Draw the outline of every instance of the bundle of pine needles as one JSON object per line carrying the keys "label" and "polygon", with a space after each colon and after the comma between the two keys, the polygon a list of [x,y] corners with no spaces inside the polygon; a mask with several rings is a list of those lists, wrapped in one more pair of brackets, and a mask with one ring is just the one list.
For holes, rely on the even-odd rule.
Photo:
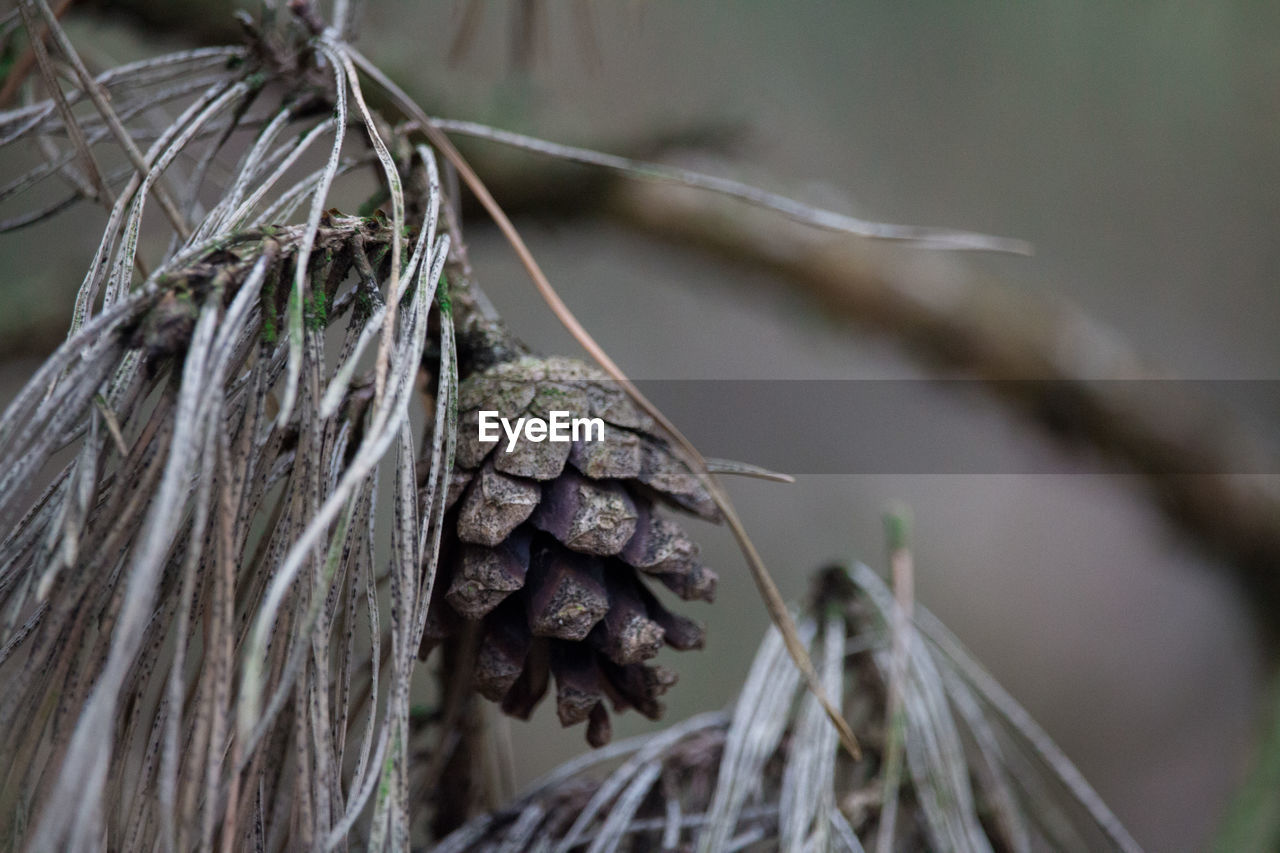
{"label": "bundle of pine needles", "polygon": [[[861,593],[830,599],[798,633],[705,460],[631,386],[557,299],[506,219],[433,122],[345,40],[353,5],[338,0],[330,27],[307,1],[245,21],[245,45],[174,53],[92,74],[44,0],[24,0],[0,25],[5,39],[24,26],[35,75],[25,105],[0,114],[0,145],[37,161],[0,191],[18,209],[0,222],[0,232],[21,229],[86,198],[106,209],[106,226],[79,290],[69,335],[0,417],[0,838],[12,850],[409,848],[472,818],[477,802],[458,800],[459,779],[491,763],[471,736],[477,634],[465,632],[437,656],[441,684],[427,714],[410,710],[428,687],[417,657],[433,647],[443,611],[436,571],[455,527],[449,485],[475,473],[455,461],[460,376],[526,353],[505,337],[470,275],[450,187],[461,176],[505,229],[551,303],[646,418],[645,454],[669,467],[626,469],[632,490],[679,505],[688,498],[734,528],[777,625],[732,720],[714,714],[594,756],[632,756],[606,783],[592,788],[571,764],[509,810],[477,819],[453,833],[444,847],[647,849],[694,839],[707,851],[770,838],[789,848],[849,845],[872,824],[946,850],[996,844],[1022,850],[1033,837],[970,678],[937,664],[937,649],[911,647],[901,717],[889,716],[910,777],[895,830],[882,770],[902,758],[873,735],[885,726],[884,653],[874,638],[886,612],[882,591],[865,572],[854,576]],[[699,630],[653,604],[632,570],[649,570],[699,597],[698,566],[619,539],[589,554],[629,560],[624,593],[602,580],[594,621],[610,612],[646,633],[644,642],[605,637],[572,673],[591,691],[569,716],[590,713],[599,743],[604,699],[649,709],[669,681],[638,663],[661,644],[696,647]],[[1012,248],[996,238],[851,221],[723,181],[644,166],[643,175],[728,193],[823,227],[950,248]],[[561,461],[543,495],[537,526],[570,582],[594,571],[576,551],[601,537],[581,534],[569,484],[603,495]],[[373,200],[353,216],[331,207],[346,175],[377,185]],[[858,749],[831,697],[840,697],[872,749],[862,761],[836,760],[836,740]],[[543,151],[628,171],[637,164],[546,144]],[[511,665],[546,682],[547,664],[525,663],[541,641],[521,634],[526,650]],[[628,522],[649,542],[666,529],[644,512]],[[454,577],[454,605],[480,608],[472,589]],[[979,750],[966,749],[948,708],[956,708]],[[1112,820],[1093,807],[1094,822],[1123,842]],[[571,640],[591,640],[594,623],[574,624]],[[1077,822],[1044,820],[1050,840]],[[791,719],[802,679],[811,695]]]}
{"label": "bundle of pine needles", "polygon": [[[411,675],[426,619],[453,449],[455,368],[449,300],[441,284],[451,238],[438,231],[441,195],[433,151],[400,143],[372,116],[345,46],[331,33],[306,41],[295,26],[254,30],[247,48],[193,51],[125,66],[91,79],[44,3],[20,7],[30,33],[46,22],[65,61],[81,75],[79,90],[65,95],[34,38],[50,98],[0,118],[3,141],[42,140],[51,157],[5,190],[17,194],[49,174],[72,175],[111,212],[100,246],[81,287],[70,337],[40,369],[0,419],[0,517],[9,533],[0,547],[4,671],[2,832],[17,848],[44,849],[225,847],[338,846],[361,818],[372,846],[408,843],[407,745]],[[326,209],[335,178],[372,163],[380,170],[393,213],[350,217]],[[423,453],[425,481],[421,490],[409,414],[434,323],[437,400]],[[206,210],[209,165],[241,126],[258,132]],[[139,254],[148,203],[161,209],[173,239],[152,270]],[[390,557],[377,556],[379,478],[391,480]],[[143,153],[151,112],[172,101],[183,107]],[[93,145],[107,139],[124,149],[128,165],[106,174]],[[419,180],[411,220],[401,187],[403,174]],[[320,169],[298,167],[316,147],[329,151]],[[373,153],[350,154],[356,132]]]}
{"label": "bundle of pine needles", "polygon": [[[439,843],[437,853],[499,849],[560,851],[753,850],[823,851],[902,850],[1138,850],[1137,845],[1048,738],[930,613],[915,606],[913,619],[902,619],[902,602],[874,571],[858,563],[850,570],[834,566],[818,574],[811,603],[797,623],[830,695],[845,697],[844,707],[865,751],[859,762],[842,752],[820,705],[804,692],[776,628],[764,638],[732,712],[701,714],[654,734],[627,740],[569,762],[540,779],[506,808],[478,817]],[[602,775],[597,768],[612,762],[616,768]]]}

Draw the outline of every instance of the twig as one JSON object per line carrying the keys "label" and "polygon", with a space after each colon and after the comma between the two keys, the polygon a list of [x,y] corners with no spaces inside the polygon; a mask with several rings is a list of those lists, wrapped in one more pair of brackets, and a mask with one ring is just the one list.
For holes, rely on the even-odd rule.
{"label": "twig", "polygon": [[129,448],[122,434],[118,420],[103,397],[99,394],[94,396],[93,401],[104,421],[122,459],[127,458],[129,452]]}

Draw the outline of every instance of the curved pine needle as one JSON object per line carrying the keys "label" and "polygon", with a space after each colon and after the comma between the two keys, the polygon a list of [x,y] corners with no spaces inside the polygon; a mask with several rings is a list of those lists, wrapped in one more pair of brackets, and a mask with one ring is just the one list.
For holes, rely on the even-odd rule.
{"label": "curved pine needle", "polygon": [[[232,46],[202,48],[176,52],[111,68],[94,78],[95,84],[111,93],[113,101],[125,100],[134,89],[171,81],[180,78],[184,72],[183,67],[189,65],[197,69],[208,67],[225,66],[231,60],[244,58],[246,52],[245,48]],[[53,128],[43,126],[54,114],[57,105],[48,100],[0,113],[0,148],[30,133],[45,133]],[[85,96],[80,90],[66,92],[67,101],[74,105]]]}
{"label": "curved pine needle", "polygon": [[[140,102],[127,101],[117,104],[117,110],[122,119],[128,122],[144,111],[206,89],[216,83],[225,82],[225,74],[214,77],[205,77],[189,80],[148,97]],[[0,201],[23,192],[74,161],[79,154],[73,150],[58,157],[46,160],[0,188]],[[97,144],[110,135],[110,130],[87,119],[80,122],[90,146]],[[107,178],[108,187],[135,173],[130,165]],[[143,139],[153,134],[137,133],[134,138]]]}
{"label": "curved pine needle", "polygon": [[350,59],[337,43],[329,41],[324,51],[335,63],[340,62],[344,67],[353,98],[364,122],[367,134],[381,165],[392,203],[392,241],[390,279],[387,306],[375,369],[375,395],[380,400],[385,390],[388,358],[392,340],[392,332],[401,295],[401,244],[405,213],[403,191],[398,171],[363,96],[356,71]]}
{"label": "curved pine needle", "polygon": [[[1000,719],[1020,736],[1037,756],[1068,789],[1073,797],[1085,807],[1090,817],[1116,849],[1130,853],[1140,853],[1141,848],[1071,761],[1009,693],[977,662],[938,618],[928,611],[917,613],[916,622],[922,635],[955,666],[961,677],[988,703],[994,708]],[[857,566],[855,570],[862,571],[865,567]]]}
{"label": "curved pine needle", "polygon": [[608,169],[636,179],[678,184],[733,198],[753,206],[773,211],[795,221],[820,229],[872,239],[902,242],[917,248],[943,250],[984,251],[1028,256],[1034,252],[1031,244],[1022,240],[946,228],[892,224],[862,219],[819,208],[745,183],[680,168],[642,161],[579,147],[570,146],[473,122],[432,117],[432,122],[442,131],[486,140],[566,161]]}
{"label": "curved pine needle", "polygon": [[[234,179],[197,229],[192,238],[193,242],[202,242],[210,238],[216,232],[235,227],[241,217],[241,207],[246,189],[265,164],[266,152],[293,116],[293,110],[287,106],[277,113],[266,126],[261,129],[255,142],[244,156]],[[315,133],[309,133],[288,146],[277,149],[277,153],[284,155],[288,152],[295,158],[305,151]],[[251,209],[256,200],[266,193],[288,166],[283,164],[276,174],[260,183],[246,207]],[[284,157],[290,166],[294,160],[290,157]]]}
{"label": "curved pine needle", "polygon": [[336,95],[334,137],[329,157],[314,192],[306,223],[306,231],[295,266],[295,273],[290,301],[287,306],[286,329],[289,355],[287,363],[286,384],[276,425],[283,427],[292,415],[297,397],[302,365],[303,303],[310,256],[328,193],[339,167],[347,120],[347,79],[345,69],[340,62],[331,62],[334,78]]}
{"label": "curved pine needle", "polygon": [[723,474],[747,477],[781,483],[792,483],[796,481],[794,476],[764,468],[753,464],[726,459],[706,457],[705,461],[708,472],[715,474]]}
{"label": "curved pine needle", "polygon": [[[135,263],[145,204],[150,189],[155,187],[170,164],[205,124],[248,92],[250,87],[242,81],[233,84],[218,86],[216,91],[212,89],[190,106],[172,126],[176,132],[162,137],[146,154],[146,168],[138,172],[142,177],[135,191],[131,185],[121,197],[130,199],[128,216],[124,223],[123,248],[118,257],[104,297],[105,304],[111,304],[127,289]],[[179,232],[184,241],[191,235],[185,224]]]}
{"label": "curved pine needle", "polygon": [[[708,811],[707,828],[698,838],[697,853],[714,853],[727,847],[749,796],[755,789],[765,763],[777,747],[786,726],[799,674],[795,669],[785,666],[787,650],[780,631],[774,628],[767,633],[741,691],[726,737],[723,755],[719,767],[716,790]],[[813,624],[806,624],[798,638],[806,649],[813,635]]]}
{"label": "curved pine needle", "polygon": [[[253,623],[241,678],[241,690],[237,712],[237,736],[245,753],[250,753],[286,700],[292,676],[282,677],[277,683],[277,690],[264,709],[261,692],[264,661],[270,636],[278,611],[309,555],[357,489],[375,469],[399,433],[399,426],[407,421],[413,382],[425,343],[430,302],[422,306],[415,300],[410,323],[392,363],[395,371],[382,401],[375,409],[365,438],[338,483],[311,516],[306,526],[293,542],[277,569]],[[448,235],[442,237],[435,252],[448,254]],[[428,265],[422,264],[422,276],[427,277]],[[317,613],[308,616],[308,624],[314,623]],[[297,667],[296,657],[290,667]]]}
{"label": "curved pine needle", "polygon": [[193,462],[198,456],[198,430],[204,426],[195,419],[205,387],[208,352],[216,331],[217,310],[207,302],[195,329],[185,366],[168,465],[149,513],[142,540],[130,572],[128,590],[107,661],[78,720],[68,748],[67,759],[32,842],[35,849],[87,849],[104,790],[103,784],[113,743],[110,731],[120,690],[139,649],[154,602],[166,552],[177,524]]}
{"label": "curved pine needle", "polygon": [[[782,849],[813,850],[830,850],[831,819],[838,811],[836,800],[836,761],[838,746],[835,730],[827,724],[824,711],[812,696],[808,696],[795,724],[779,796],[779,838]],[[843,667],[846,649],[845,621],[833,607],[823,622],[821,633],[821,665],[824,684],[832,696],[843,695]]]}

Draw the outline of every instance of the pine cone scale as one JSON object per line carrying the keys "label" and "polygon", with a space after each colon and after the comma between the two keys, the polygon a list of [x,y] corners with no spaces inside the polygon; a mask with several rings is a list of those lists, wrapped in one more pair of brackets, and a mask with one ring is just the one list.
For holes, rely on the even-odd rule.
{"label": "pine cone scale", "polygon": [[531,515],[541,499],[541,488],[535,483],[498,472],[487,464],[472,482],[463,502],[457,522],[458,535],[463,542],[494,546],[506,539],[515,529]]}
{"label": "pine cone scale", "polygon": [[532,593],[527,599],[529,626],[534,635],[581,641],[608,611],[608,600],[603,581],[603,570],[598,560],[547,547],[533,561],[530,573]]}
{"label": "pine cone scale", "polygon": [[568,472],[543,488],[542,500],[532,519],[534,524],[573,550],[600,556],[618,554],[635,534],[638,515],[635,505],[622,486],[614,482],[591,481]]}
{"label": "pine cone scale", "polygon": [[472,620],[482,619],[511,593],[523,587],[528,569],[531,537],[526,531],[518,530],[494,548],[468,544],[462,546],[461,571],[456,574],[446,594],[446,599],[455,611]]}

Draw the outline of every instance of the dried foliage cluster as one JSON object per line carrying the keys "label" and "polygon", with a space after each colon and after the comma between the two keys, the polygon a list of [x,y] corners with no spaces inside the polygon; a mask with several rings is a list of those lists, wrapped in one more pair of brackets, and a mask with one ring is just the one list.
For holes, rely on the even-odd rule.
{"label": "dried foliage cluster", "polygon": [[[444,273],[452,245],[440,224],[442,199],[433,151],[396,136],[369,111],[347,48],[331,30],[315,36],[283,19],[251,31],[248,47],[185,52],[114,69],[65,93],[42,56],[47,99],[3,115],[2,140],[44,147],[48,161],[6,188],[14,194],[51,175],[83,178],[83,193],[110,209],[101,244],[84,279],[69,340],[38,371],[0,421],[5,537],[0,560],[4,605],[3,834],[18,849],[148,848],[340,846],[359,820],[370,847],[409,843],[408,758],[411,677],[427,619],[453,450],[457,382],[451,306]],[[371,166],[383,184],[392,212],[348,217],[328,208],[336,179]],[[30,32],[49,26],[64,63],[84,67],[43,2],[20,7]],[[428,375],[436,414],[418,442],[409,417]],[[213,167],[245,130],[253,132],[225,179]],[[158,135],[151,133],[153,112],[173,104],[179,112]],[[127,162],[115,175],[101,164],[122,151]],[[138,250],[168,243],[156,264]],[[379,513],[380,481],[393,506]]]}
{"label": "dried foliage cluster", "polygon": [[[4,28],[26,27],[35,73],[25,105],[0,114],[0,144],[37,163],[0,189],[0,200],[19,207],[0,227],[14,231],[86,198],[104,207],[107,221],[77,298],[70,334],[0,417],[0,836],[11,850],[405,848],[452,832],[443,849],[645,849],[691,843],[712,851],[756,841],[818,850],[877,831],[903,843],[1025,849],[1037,835],[1069,841],[1076,818],[1044,819],[1047,799],[1014,783],[1021,777],[988,729],[972,682],[934,664],[937,648],[911,645],[902,718],[885,713],[885,592],[867,572],[855,575],[857,591],[823,592],[816,616],[796,633],[744,531],[702,460],[600,353],[605,371],[528,352],[507,332],[472,279],[449,186],[474,178],[426,117],[342,38],[352,8],[337,2],[331,28],[306,1],[246,22],[245,46],[181,52],[91,74],[44,0],[23,0]],[[699,648],[703,629],[661,603],[657,585],[684,599],[711,599],[716,580],[684,533],[657,510],[664,506],[727,522],[739,538],[780,630],[768,640],[733,718],[703,717],[596,755],[631,757],[598,787],[569,766],[510,808],[473,819],[495,745],[476,734],[479,695],[525,717],[555,683],[556,709],[565,725],[584,722],[593,746],[609,742],[608,704],[657,717],[674,673],[647,663],[662,647]],[[523,444],[508,452],[473,440],[479,409],[540,413],[554,407],[604,418],[612,436],[600,445]],[[1066,792],[1110,844],[1128,844],[1114,822],[1074,780]],[[837,697],[870,747],[862,759],[836,759],[839,739],[857,749],[826,697]],[[343,180],[377,188],[357,216],[332,209]],[[764,195],[755,201],[831,227],[867,230]],[[903,759],[876,734],[888,727],[910,770],[901,794],[883,775]],[[878,237],[948,242],[944,234],[876,225]],[[411,121],[397,126],[370,104],[375,94]],[[433,684],[417,660],[435,651]],[[65,198],[49,191],[54,178],[72,187]],[[742,196],[741,187],[687,181]]]}
{"label": "dried foliage cluster", "polygon": [[[776,629],[766,635],[732,712],[702,714],[652,735],[621,742],[564,765],[537,782],[507,808],[478,817],[443,840],[436,853],[488,850],[696,850],[700,853],[737,850],[860,851],[875,842],[877,850],[1138,850],[1135,843],[1044,734],[929,612],[916,608],[914,624],[904,623],[893,591],[868,567],[856,564],[850,572],[835,566],[817,575],[813,599],[798,624],[801,636],[814,655],[829,694],[844,697],[844,707],[865,751],[857,762],[842,751],[820,705],[805,693]],[[892,692],[900,693],[899,712],[890,714]]]}

